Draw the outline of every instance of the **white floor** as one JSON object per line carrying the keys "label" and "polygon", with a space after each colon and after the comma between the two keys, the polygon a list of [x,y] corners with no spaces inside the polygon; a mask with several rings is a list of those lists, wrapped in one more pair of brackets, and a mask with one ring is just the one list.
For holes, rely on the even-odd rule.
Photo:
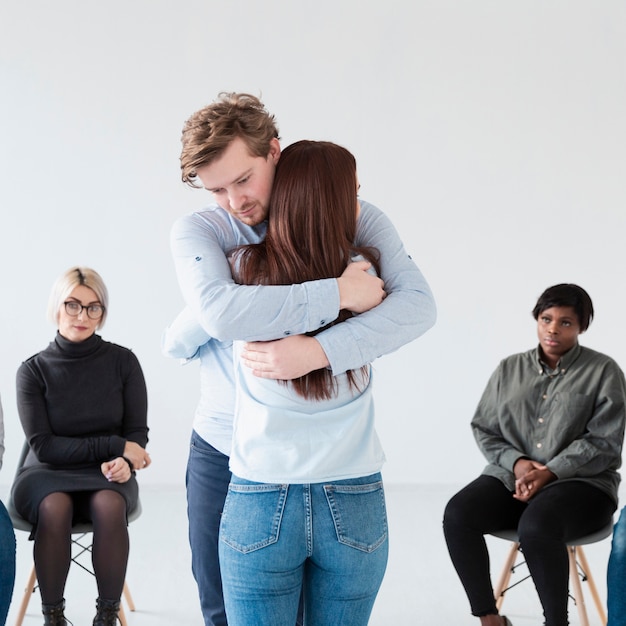
{"label": "white floor", "polygon": [[[448,558],[441,530],[442,511],[449,497],[457,490],[457,486],[387,485],[387,497],[390,525],[390,558],[386,576],[370,622],[371,626],[477,626],[478,620],[470,616],[466,600]],[[142,487],[143,516],[131,525],[131,554],[127,578],[137,610],[127,614],[129,626],[203,626],[199,611],[195,583],[191,575],[189,550],[187,542],[184,489]],[[94,615],[95,583],[90,575],[75,567],[71,571],[66,591],[67,607],[66,613],[75,626],[90,626]],[[541,625],[543,621],[532,583],[527,582],[507,594],[503,610],[516,626]],[[24,532],[17,532],[17,578],[13,602],[7,623],[12,626],[32,562],[31,555],[32,546]],[[588,559],[602,598],[606,595],[605,573],[610,546],[610,539],[586,548]],[[494,578],[498,575],[508,544],[504,541],[490,539]],[[30,603],[23,626],[42,625],[39,598],[35,593]],[[590,624],[594,626],[601,624],[593,602],[587,593]],[[570,622],[572,626],[581,626],[573,601],[570,605]]]}

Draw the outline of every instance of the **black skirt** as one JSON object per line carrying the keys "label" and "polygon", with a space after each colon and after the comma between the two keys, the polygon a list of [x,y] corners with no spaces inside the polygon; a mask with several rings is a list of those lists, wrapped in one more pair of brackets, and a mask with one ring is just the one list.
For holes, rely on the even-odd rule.
{"label": "black skirt", "polygon": [[[52,493],[61,492],[70,494],[87,493],[102,490],[112,490],[121,494],[124,498],[126,503],[127,515],[137,506],[138,496],[138,486],[134,473],[127,483],[109,482],[102,473],[99,465],[77,468],[54,468],[45,464],[36,464],[24,468],[18,473],[12,488],[12,497],[15,508],[20,515],[35,526],[37,522],[39,505],[44,498]],[[79,522],[92,521],[87,519],[75,518],[74,523]]]}

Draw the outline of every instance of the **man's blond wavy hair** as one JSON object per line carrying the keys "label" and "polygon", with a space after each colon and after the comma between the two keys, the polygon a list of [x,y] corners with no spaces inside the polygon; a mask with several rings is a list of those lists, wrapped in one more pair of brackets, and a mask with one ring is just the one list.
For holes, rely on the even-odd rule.
{"label": "man's blond wavy hair", "polygon": [[221,156],[224,151],[235,138],[239,137],[244,140],[252,156],[266,157],[269,153],[271,140],[279,138],[278,129],[273,115],[268,112],[262,102],[254,96],[244,93],[233,93],[221,92],[216,101],[193,114],[185,123],[181,136],[182,150],[180,159],[183,182],[195,188],[202,188],[196,181],[196,169],[208,164]]}

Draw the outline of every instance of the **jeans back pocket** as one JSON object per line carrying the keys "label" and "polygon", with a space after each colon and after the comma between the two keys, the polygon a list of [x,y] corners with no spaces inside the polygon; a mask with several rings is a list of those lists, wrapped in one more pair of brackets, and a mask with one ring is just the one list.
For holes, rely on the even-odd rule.
{"label": "jeans back pocket", "polygon": [[332,514],[338,541],[346,545],[365,552],[372,552],[386,541],[388,534],[388,530],[384,490],[382,480],[368,484],[330,484],[324,486],[326,497]]}
{"label": "jeans back pocket", "polygon": [[261,484],[234,484],[230,483],[224,507],[220,528],[220,540],[232,548],[242,553],[246,553],[261,549],[278,541],[281,523],[289,485]]}

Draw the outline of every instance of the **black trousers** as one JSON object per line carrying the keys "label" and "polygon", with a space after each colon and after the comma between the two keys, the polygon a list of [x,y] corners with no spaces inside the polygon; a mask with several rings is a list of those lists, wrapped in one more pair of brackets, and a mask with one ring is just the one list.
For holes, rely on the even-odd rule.
{"label": "black trousers", "polygon": [[493,531],[517,528],[521,547],[543,608],[546,626],[567,626],[568,585],[569,567],[566,543],[598,530],[611,521],[616,505],[606,492],[581,481],[557,481],[545,487],[526,503],[516,500],[502,482],[490,476],[481,476],[452,497],[445,509],[443,527],[450,557],[468,597],[472,614],[478,617],[497,613],[490,573],[490,562],[484,535]]}

